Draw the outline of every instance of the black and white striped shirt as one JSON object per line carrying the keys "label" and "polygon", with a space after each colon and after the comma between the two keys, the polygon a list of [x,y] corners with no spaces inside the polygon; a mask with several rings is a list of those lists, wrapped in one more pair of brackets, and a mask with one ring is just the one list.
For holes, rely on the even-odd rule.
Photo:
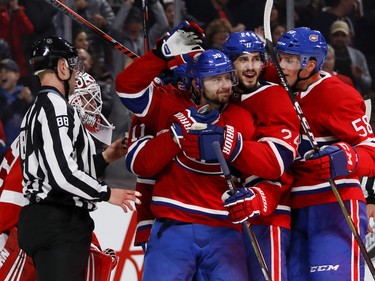
{"label": "black and white striped shirt", "polygon": [[41,201],[69,205],[73,205],[91,210],[96,208],[95,202],[109,200],[110,190],[107,185],[98,181],[94,163],[95,145],[91,137],[82,124],[77,113],[58,90],[52,87],[42,87],[33,105],[26,114],[21,124],[20,143],[20,153],[23,171],[23,191],[25,195],[32,203]]}

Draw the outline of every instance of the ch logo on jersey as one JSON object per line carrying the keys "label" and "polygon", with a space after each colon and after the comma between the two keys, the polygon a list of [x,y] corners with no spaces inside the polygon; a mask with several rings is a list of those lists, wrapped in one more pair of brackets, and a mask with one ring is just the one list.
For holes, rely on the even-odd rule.
{"label": "ch logo on jersey", "polygon": [[336,271],[338,270],[340,265],[336,264],[338,265],[325,265],[311,266],[310,268],[310,272],[312,273],[317,272],[332,271]]}
{"label": "ch logo on jersey", "polygon": [[66,116],[57,116],[56,119],[57,125],[59,128],[62,127],[69,127],[69,123],[68,116],[64,115]]}

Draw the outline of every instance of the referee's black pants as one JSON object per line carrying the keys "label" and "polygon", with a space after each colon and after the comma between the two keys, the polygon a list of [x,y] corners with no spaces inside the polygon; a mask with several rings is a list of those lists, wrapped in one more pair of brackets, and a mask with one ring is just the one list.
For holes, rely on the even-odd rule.
{"label": "referee's black pants", "polygon": [[94,223],[87,210],[78,207],[41,204],[32,204],[23,207],[20,214],[18,225],[18,240],[20,248],[24,250],[32,258],[36,268],[38,281],[79,281],[84,280],[85,271],[87,264],[94,225]]}

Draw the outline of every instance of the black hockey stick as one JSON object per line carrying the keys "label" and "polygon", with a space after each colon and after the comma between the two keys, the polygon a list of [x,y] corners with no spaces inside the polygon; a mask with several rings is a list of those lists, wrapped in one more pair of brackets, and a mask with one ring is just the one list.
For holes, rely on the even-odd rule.
{"label": "black hockey stick", "polygon": [[84,24],[85,25],[94,32],[101,37],[111,44],[114,48],[118,50],[127,56],[132,59],[134,59],[138,58],[138,56],[106,33],[85,19],[78,14],[67,6],[58,0],[46,0],[46,3],[47,2],[60,11],[75,21],[80,24]]}
{"label": "black hockey stick", "polygon": [[[319,146],[314,136],[298,102],[295,97],[290,87],[282,70],[278,60],[278,56],[272,42],[272,39],[270,25],[270,16],[273,4],[273,0],[267,0],[266,3],[264,13],[264,26],[266,45],[266,49],[267,53],[270,57],[278,73],[282,85],[287,92],[295,110],[301,122],[302,127],[308,138],[315,152],[319,152]],[[366,262],[373,278],[375,281],[375,268],[372,262],[355,225],[345,205],[341,196],[333,179],[329,179],[328,181],[344,216]]]}
{"label": "black hockey stick", "polygon": [[[254,250],[257,258],[261,267],[262,272],[266,281],[272,281],[270,273],[268,269],[261,250],[256,237],[249,223],[245,221],[243,224],[243,229],[247,234],[250,240]],[[222,152],[219,142],[216,141],[212,143],[212,145],[215,153],[217,157],[228,186],[231,194],[235,194],[235,186],[232,180],[232,177],[228,166]]]}
{"label": "black hockey stick", "polygon": [[144,49],[146,54],[149,50],[150,49],[149,38],[148,30],[149,26],[149,21],[148,4],[148,0],[142,0],[143,19],[143,24],[144,42]]}

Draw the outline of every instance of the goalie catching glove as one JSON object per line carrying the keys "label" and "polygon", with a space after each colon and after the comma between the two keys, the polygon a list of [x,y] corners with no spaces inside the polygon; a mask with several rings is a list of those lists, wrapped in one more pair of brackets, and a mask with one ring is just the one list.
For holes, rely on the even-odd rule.
{"label": "goalie catching glove", "polygon": [[227,191],[223,194],[222,199],[224,202],[224,206],[228,211],[233,224],[237,224],[245,222],[247,219],[261,215],[266,215],[270,214],[270,209],[268,205],[267,198],[264,192],[260,188],[256,187],[251,187],[249,188],[238,188],[235,193],[236,194],[231,195],[231,191]]}
{"label": "goalie catching glove", "polygon": [[358,161],[358,156],[357,151],[353,147],[348,144],[344,142],[340,142],[327,146],[323,146],[319,152],[315,153],[310,157],[308,158],[307,163],[312,168],[319,178],[323,180],[332,179],[345,176],[355,171],[357,167]]}
{"label": "goalie catching glove", "polygon": [[186,63],[194,58],[204,51],[202,46],[204,37],[204,33],[203,29],[196,24],[191,22],[183,21],[175,28],[169,32],[163,37],[156,42],[156,49],[153,50],[155,55],[160,58],[168,61],[168,68],[172,69],[176,67],[181,64]]}

